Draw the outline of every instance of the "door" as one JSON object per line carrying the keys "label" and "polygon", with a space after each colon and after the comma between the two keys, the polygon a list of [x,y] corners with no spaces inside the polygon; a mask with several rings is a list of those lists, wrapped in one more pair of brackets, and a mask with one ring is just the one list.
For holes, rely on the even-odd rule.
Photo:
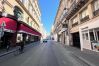
{"label": "door", "polygon": [[87,30],[85,33],[84,31],[82,35],[83,37],[83,47],[87,49],[91,49],[90,39],[89,34],[89,32]]}

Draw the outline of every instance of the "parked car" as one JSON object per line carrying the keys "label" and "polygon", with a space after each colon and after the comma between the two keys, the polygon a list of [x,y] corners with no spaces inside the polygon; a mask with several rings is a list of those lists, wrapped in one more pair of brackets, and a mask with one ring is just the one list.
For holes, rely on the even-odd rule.
{"label": "parked car", "polygon": [[45,39],[44,38],[43,43],[46,43],[47,41],[47,39]]}

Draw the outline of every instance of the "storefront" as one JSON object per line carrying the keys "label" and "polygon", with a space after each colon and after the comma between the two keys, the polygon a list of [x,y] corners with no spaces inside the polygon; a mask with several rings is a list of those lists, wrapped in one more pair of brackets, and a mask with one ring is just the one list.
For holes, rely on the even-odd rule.
{"label": "storefront", "polygon": [[72,46],[80,49],[81,48],[80,39],[79,30],[79,26],[74,26],[76,27],[72,27],[72,29],[70,29],[69,42],[70,45]]}
{"label": "storefront", "polygon": [[36,30],[32,30],[34,29],[30,27],[25,24],[23,24],[21,23],[18,28],[17,33],[17,43],[23,42],[24,41],[26,43],[38,41],[40,41],[40,38],[41,34],[40,33],[35,31]]}
{"label": "storefront", "polygon": [[99,26],[98,21],[99,23],[99,18],[95,18],[97,19],[91,20],[93,21],[85,25],[80,27],[79,29],[80,33],[80,37],[81,47],[82,51],[83,49],[87,49],[95,51],[99,51]]}
{"label": "storefront", "polygon": [[15,45],[16,41],[15,42],[16,36],[17,23],[16,20],[13,19],[8,16],[6,17],[1,17],[0,20],[0,43],[1,41],[0,46],[2,47],[6,47],[7,42],[8,40],[11,41],[10,45],[13,46]]}

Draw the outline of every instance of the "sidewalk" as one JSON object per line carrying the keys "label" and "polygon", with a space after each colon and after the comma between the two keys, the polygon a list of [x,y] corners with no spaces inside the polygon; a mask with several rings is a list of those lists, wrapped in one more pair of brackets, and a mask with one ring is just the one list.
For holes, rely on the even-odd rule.
{"label": "sidewalk", "polygon": [[97,52],[91,51],[86,49],[83,51],[82,51],[78,48],[69,46],[65,46],[66,50],[70,51],[72,55],[86,63],[90,66],[99,66],[99,53]]}
{"label": "sidewalk", "polygon": [[[18,47],[12,47],[14,48],[10,48],[9,51],[6,51],[6,49],[0,50],[0,57],[7,55],[16,51],[17,49],[18,51]],[[36,46],[36,44],[40,43],[38,42],[34,42],[34,43],[26,44],[25,47],[28,47],[32,44],[34,45],[32,46]]]}

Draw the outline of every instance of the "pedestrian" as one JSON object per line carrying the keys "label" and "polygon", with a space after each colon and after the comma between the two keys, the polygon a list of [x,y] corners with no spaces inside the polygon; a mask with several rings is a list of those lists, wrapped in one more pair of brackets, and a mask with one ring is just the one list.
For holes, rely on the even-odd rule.
{"label": "pedestrian", "polygon": [[8,51],[10,48],[11,41],[9,40],[7,40],[6,43],[6,50]]}
{"label": "pedestrian", "polygon": [[24,46],[24,41],[20,43],[20,50],[19,48],[21,54],[22,52],[23,54]]}

